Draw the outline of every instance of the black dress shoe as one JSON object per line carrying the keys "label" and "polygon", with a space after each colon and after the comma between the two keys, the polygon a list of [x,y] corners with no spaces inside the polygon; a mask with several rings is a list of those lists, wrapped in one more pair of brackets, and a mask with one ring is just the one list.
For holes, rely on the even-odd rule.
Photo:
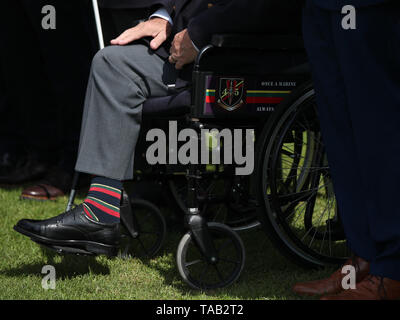
{"label": "black dress shoe", "polygon": [[99,255],[102,254],[109,256],[115,256],[118,254],[120,234],[119,227],[119,223],[111,224],[107,224],[96,222],[91,220],[85,215],[82,204],[75,208],[60,215],[46,220],[29,220],[25,219],[21,220],[14,226],[14,230],[29,237],[36,242],[69,253],[82,253]]}

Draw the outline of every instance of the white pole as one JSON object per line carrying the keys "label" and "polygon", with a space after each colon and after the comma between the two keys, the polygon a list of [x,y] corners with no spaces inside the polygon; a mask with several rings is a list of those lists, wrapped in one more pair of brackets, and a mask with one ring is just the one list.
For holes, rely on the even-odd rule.
{"label": "white pole", "polygon": [[99,13],[99,9],[97,0],[92,0],[92,4],[95,18],[96,24],[96,30],[97,30],[99,46],[100,50],[104,48],[104,41],[102,28],[100,15]]}

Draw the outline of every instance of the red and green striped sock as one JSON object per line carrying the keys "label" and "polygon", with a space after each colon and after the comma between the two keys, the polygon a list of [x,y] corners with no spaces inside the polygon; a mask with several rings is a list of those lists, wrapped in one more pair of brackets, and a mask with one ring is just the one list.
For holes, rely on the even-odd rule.
{"label": "red and green striped sock", "polygon": [[87,196],[83,203],[84,211],[87,217],[95,221],[105,223],[119,223],[120,219],[120,208],[122,184],[121,181],[102,177],[96,177],[92,179],[90,188]]}

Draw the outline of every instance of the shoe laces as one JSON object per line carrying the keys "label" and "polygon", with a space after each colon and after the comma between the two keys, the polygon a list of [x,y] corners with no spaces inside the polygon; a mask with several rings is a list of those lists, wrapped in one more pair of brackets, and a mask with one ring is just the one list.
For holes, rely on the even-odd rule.
{"label": "shoe laces", "polygon": [[[57,220],[56,221],[57,223],[61,223],[65,216],[71,213],[74,209],[74,208],[71,209],[57,216]],[[75,219],[75,214],[74,216],[74,221]]]}

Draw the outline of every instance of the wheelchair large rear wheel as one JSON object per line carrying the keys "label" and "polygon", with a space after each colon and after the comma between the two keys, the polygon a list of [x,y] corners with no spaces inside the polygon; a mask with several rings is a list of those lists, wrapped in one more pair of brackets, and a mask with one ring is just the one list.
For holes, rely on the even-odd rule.
{"label": "wheelchair large rear wheel", "polygon": [[279,108],[274,116],[264,129],[258,149],[258,176],[259,198],[261,206],[260,219],[267,233],[281,252],[296,262],[304,266],[324,266],[342,263],[350,254],[346,242],[337,207],[327,159],[322,141],[317,114],[314,90],[310,84],[293,93],[291,98]]}
{"label": "wheelchair large rear wheel", "polygon": [[176,258],[178,270],[183,280],[191,287],[198,290],[208,290],[226,287],[234,283],[240,276],[245,263],[245,251],[243,243],[240,237],[230,228],[223,224],[211,222],[207,224],[215,247],[217,251],[218,259],[216,263],[209,263],[200,251],[191,232],[187,232],[182,238],[178,246]]}

